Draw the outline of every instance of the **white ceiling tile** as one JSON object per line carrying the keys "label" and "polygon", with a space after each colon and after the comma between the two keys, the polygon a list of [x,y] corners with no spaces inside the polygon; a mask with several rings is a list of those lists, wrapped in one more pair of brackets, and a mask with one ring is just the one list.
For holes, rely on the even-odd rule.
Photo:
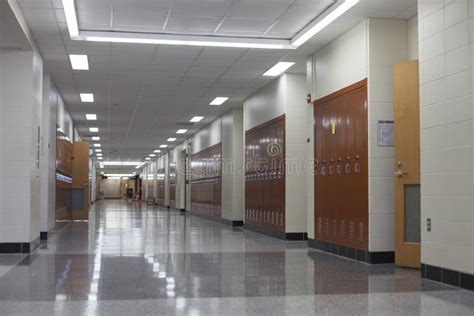
{"label": "white ceiling tile", "polygon": [[163,14],[143,12],[119,11],[115,11],[113,15],[113,29],[122,28],[125,32],[128,28],[131,30],[147,29],[151,29],[157,31],[161,31],[164,25],[167,16]]}
{"label": "white ceiling tile", "polygon": [[207,31],[210,33],[216,29],[221,20],[220,18],[200,17],[190,17],[182,15],[171,15],[167,25],[166,30],[172,30],[179,31],[184,33],[192,30],[197,31]]}
{"label": "white ceiling tile", "polygon": [[171,0],[113,0],[113,9],[117,11],[128,11],[128,12],[132,11],[141,12],[156,13],[167,14],[170,8]]}
{"label": "white ceiling tile", "polygon": [[272,2],[266,3],[238,3],[232,7],[229,14],[229,18],[250,19],[267,19],[274,20],[281,16],[288,8],[288,5],[277,4]]}
{"label": "white ceiling tile", "polygon": [[110,10],[78,10],[77,13],[78,21],[80,30],[81,29],[98,28],[102,28],[106,29],[110,28],[111,14]]}
{"label": "white ceiling tile", "polygon": [[224,20],[217,33],[226,32],[249,32],[255,34],[262,34],[273,24],[273,20],[267,20],[245,19],[241,19],[229,18]]}
{"label": "white ceiling tile", "polygon": [[190,16],[213,17],[222,18],[226,13],[230,7],[231,1],[214,1],[192,0],[175,0],[172,10],[172,14]]}

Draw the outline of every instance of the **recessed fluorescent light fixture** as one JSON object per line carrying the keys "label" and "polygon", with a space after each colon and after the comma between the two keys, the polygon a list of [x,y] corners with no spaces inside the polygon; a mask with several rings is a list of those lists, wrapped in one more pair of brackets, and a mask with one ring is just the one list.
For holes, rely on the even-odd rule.
{"label": "recessed fluorescent light fixture", "polygon": [[160,150],[154,150],[154,153],[160,153],[162,151]]}
{"label": "recessed fluorescent light fixture", "polygon": [[120,32],[110,32],[89,31],[85,32],[81,32],[81,36],[73,39],[95,42],[124,43],[142,44],[163,45],[201,46],[216,47],[246,48],[265,49],[295,49],[288,40],[266,39],[260,39],[258,40],[246,38],[235,38],[212,36],[193,36],[164,34],[140,35],[132,33]]}
{"label": "recessed fluorescent light fixture", "polygon": [[274,77],[278,76],[282,74],[296,63],[292,62],[279,62],[263,74],[263,76],[269,76]]}
{"label": "recessed fluorescent light fixture", "polygon": [[97,120],[97,115],[95,114],[86,114],[86,119],[89,120]]}
{"label": "recessed fluorescent light fixture", "polygon": [[86,55],[69,55],[70,60],[71,64],[73,70],[89,70],[88,56]]}
{"label": "recessed fluorescent light fixture", "polygon": [[141,163],[134,168],[137,169],[138,169],[142,167],[145,163],[144,161],[143,163]]}
{"label": "recessed fluorescent light fixture", "polygon": [[111,166],[136,166],[142,163],[142,162],[124,161],[106,161],[105,160],[104,165]]}
{"label": "recessed fluorescent light fixture", "polygon": [[167,140],[168,142],[172,142],[176,141],[176,138],[168,138]]}
{"label": "recessed fluorescent light fixture", "polygon": [[94,147],[101,147],[101,144],[93,144]]}
{"label": "recessed fluorescent light fixture", "polygon": [[[99,164],[99,168],[103,169],[104,167],[104,166],[103,162],[100,162]],[[102,174],[104,173],[102,172],[101,172]]]}
{"label": "recessed fluorescent light fixture", "polygon": [[150,154],[149,157],[155,157],[157,155],[153,154]]}
{"label": "recessed fluorescent light fixture", "polygon": [[338,7],[330,12],[318,21],[302,30],[302,31],[293,38],[291,42],[292,46],[298,47],[302,45],[342,15],[358,3],[359,3],[359,0],[346,0],[344,1],[339,1],[340,3]]}
{"label": "recessed fluorescent light fixture", "polygon": [[209,104],[212,105],[219,106],[226,102],[229,98],[227,97],[217,97]]}
{"label": "recessed fluorescent light fixture", "polygon": [[160,145],[160,148],[166,148],[169,146],[165,144],[162,145]]}
{"label": "recessed fluorescent light fixture", "polygon": [[102,149],[95,149],[96,153],[101,153],[102,151]]}
{"label": "recessed fluorescent light fixture", "polygon": [[91,93],[80,93],[80,96],[81,102],[86,103],[93,103],[94,101],[94,95]]}
{"label": "recessed fluorescent light fixture", "polygon": [[175,133],[178,134],[183,134],[187,133],[188,130],[186,129],[180,129]]}
{"label": "recessed fluorescent light fixture", "polygon": [[97,157],[98,160],[103,160],[103,157]]}
{"label": "recessed fluorescent light fixture", "polygon": [[96,153],[96,156],[101,157],[104,155],[101,153]]}
{"label": "recessed fluorescent light fixture", "polygon": [[152,159],[148,157],[146,158],[144,159],[146,160],[150,160]]}
{"label": "recessed fluorescent light fixture", "polygon": [[74,4],[74,0],[62,0],[68,28],[70,36],[72,40],[97,42],[120,43],[148,44],[157,45],[181,45],[198,46],[221,47],[247,48],[262,49],[296,49],[307,41],[359,2],[359,0],[335,0],[334,4],[324,13],[290,39],[251,38],[222,36],[179,35],[169,34],[143,34],[109,31],[79,31],[76,12]]}
{"label": "recessed fluorescent light fixture", "polygon": [[100,141],[101,138],[98,136],[93,136],[92,139],[94,141]]}
{"label": "recessed fluorescent light fixture", "polygon": [[99,128],[95,127],[90,127],[89,130],[90,132],[95,133],[99,132]]}
{"label": "recessed fluorescent light fixture", "polygon": [[189,121],[195,123],[199,122],[205,118],[201,116],[195,116]]}
{"label": "recessed fluorescent light fixture", "polygon": [[79,36],[79,32],[77,19],[75,7],[74,2],[74,0],[62,0],[63,7],[69,32],[71,38],[74,38]]}

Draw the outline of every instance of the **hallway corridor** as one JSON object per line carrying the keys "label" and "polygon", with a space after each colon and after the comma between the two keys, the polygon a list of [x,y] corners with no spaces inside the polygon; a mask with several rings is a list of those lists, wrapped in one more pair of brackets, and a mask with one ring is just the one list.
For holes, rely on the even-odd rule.
{"label": "hallway corridor", "polygon": [[474,294],[470,292],[420,278],[419,271],[396,269],[392,265],[370,266],[308,249],[305,242],[289,243],[179,212],[153,208],[139,204],[113,200],[96,202],[89,222],[63,223],[37,251],[30,255],[0,255],[0,315],[18,315],[32,313],[36,315],[121,315],[173,314],[202,315],[256,315],[269,314],[273,315],[330,314],[378,315],[391,314],[468,315],[474,312]]}

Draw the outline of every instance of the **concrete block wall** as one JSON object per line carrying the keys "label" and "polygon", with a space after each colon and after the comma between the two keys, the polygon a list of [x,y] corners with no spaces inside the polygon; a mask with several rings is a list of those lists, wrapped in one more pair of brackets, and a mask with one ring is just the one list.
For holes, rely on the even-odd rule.
{"label": "concrete block wall", "polygon": [[[466,273],[474,274],[474,239],[473,210],[474,178],[473,142],[474,74],[474,0],[420,0],[418,4],[419,18],[420,91],[421,147],[421,159],[422,189],[421,194],[422,238],[421,257],[422,263]],[[428,218],[432,220],[432,232],[426,231],[426,222]]]}
{"label": "concrete block wall", "polygon": [[38,136],[38,130],[41,120],[42,88],[43,77],[41,56],[31,51],[0,51],[0,146],[1,150],[0,161],[0,243],[19,242],[31,242],[39,237],[40,229],[40,171],[37,160]]}

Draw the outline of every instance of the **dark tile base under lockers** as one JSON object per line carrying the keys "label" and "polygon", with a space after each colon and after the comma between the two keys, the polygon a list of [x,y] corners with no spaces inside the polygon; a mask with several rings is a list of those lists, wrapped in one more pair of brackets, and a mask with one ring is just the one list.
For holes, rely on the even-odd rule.
{"label": "dark tile base under lockers", "polygon": [[422,264],[421,269],[421,276],[424,278],[454,286],[469,290],[474,291],[474,275],[451,270],[429,265],[427,264]]}
{"label": "dark tile base under lockers", "polygon": [[336,244],[312,239],[308,239],[308,247],[316,249],[354,260],[371,264],[378,264],[395,263],[395,253],[390,251],[386,252],[371,252],[343,245]]}

